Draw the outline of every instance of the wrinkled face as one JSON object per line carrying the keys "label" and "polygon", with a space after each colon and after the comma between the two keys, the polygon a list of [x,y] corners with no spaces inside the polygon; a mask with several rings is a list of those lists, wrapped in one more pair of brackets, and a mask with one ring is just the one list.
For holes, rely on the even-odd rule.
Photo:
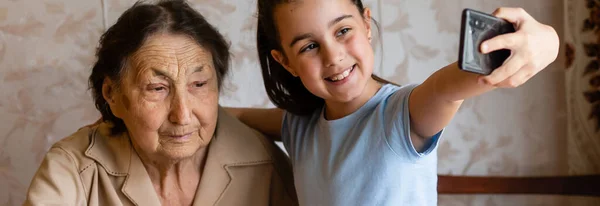
{"label": "wrinkled face", "polygon": [[302,0],[277,6],[275,10],[275,21],[280,37],[283,53],[274,49],[271,54],[293,75],[299,77],[305,86],[311,93],[328,101],[348,102],[362,95],[367,83],[371,78],[373,70],[374,56],[370,41],[371,32],[370,25],[370,10],[366,8],[362,15],[356,6],[349,0]]}
{"label": "wrinkled face", "polygon": [[199,149],[207,146],[212,138],[216,127],[218,110],[218,82],[211,54],[191,38],[186,36],[161,33],[149,37],[140,48],[128,59],[126,72],[123,77],[122,83],[118,89],[105,81],[105,96],[114,114],[123,120],[133,143],[137,150],[150,157],[174,160],[190,157]]}

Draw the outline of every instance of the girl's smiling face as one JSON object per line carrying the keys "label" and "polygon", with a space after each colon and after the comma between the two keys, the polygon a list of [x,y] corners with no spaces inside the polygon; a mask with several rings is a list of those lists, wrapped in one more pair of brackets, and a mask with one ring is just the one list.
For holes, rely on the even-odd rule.
{"label": "girl's smiling face", "polygon": [[346,103],[368,94],[363,92],[368,82],[373,81],[371,77],[374,63],[374,55],[370,42],[371,36],[370,11],[367,7],[361,15],[356,5],[349,0],[304,0],[280,5],[275,8],[275,24],[278,29],[282,51],[272,50],[270,54],[293,75],[299,77],[306,88],[315,95],[326,100],[341,103]]}

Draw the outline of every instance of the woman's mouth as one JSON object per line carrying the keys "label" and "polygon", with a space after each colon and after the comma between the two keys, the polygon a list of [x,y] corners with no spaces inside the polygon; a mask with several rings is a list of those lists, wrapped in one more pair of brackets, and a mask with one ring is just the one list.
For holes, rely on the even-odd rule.
{"label": "woman's mouth", "polygon": [[163,136],[169,137],[171,139],[182,140],[186,140],[190,138],[194,132],[191,132],[187,133],[183,133],[175,134],[177,133],[166,134]]}
{"label": "woman's mouth", "polygon": [[330,82],[336,82],[341,81],[347,78],[355,68],[356,66],[356,64],[353,65],[353,66],[340,73],[332,75],[332,76],[326,78],[324,79]]}
{"label": "woman's mouth", "polygon": [[186,138],[190,136],[191,136],[191,132],[190,134],[178,135],[172,135],[169,137],[174,138]]}

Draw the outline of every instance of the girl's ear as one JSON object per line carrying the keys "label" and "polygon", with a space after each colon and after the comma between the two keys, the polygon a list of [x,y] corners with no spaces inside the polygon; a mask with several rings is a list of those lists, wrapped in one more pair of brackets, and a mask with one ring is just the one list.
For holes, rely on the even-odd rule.
{"label": "girl's ear", "polygon": [[363,15],[363,19],[364,19],[367,32],[367,38],[368,38],[370,42],[372,38],[371,14],[371,10],[369,8],[365,8],[362,15]]}
{"label": "girl's ear", "polygon": [[289,64],[289,62],[283,54],[283,53],[277,50],[271,50],[271,54],[274,59],[280,64],[291,74],[295,77],[299,77],[298,76],[296,72]]}

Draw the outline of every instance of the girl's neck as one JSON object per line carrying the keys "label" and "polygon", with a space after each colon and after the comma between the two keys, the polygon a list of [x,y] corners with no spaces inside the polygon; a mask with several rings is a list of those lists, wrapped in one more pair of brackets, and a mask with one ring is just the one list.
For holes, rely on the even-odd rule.
{"label": "girl's neck", "polygon": [[338,102],[329,100],[325,100],[325,119],[329,120],[333,120],[342,118],[355,112],[373,97],[382,86],[379,82],[370,77],[364,89],[360,95],[354,99],[348,102]]}

